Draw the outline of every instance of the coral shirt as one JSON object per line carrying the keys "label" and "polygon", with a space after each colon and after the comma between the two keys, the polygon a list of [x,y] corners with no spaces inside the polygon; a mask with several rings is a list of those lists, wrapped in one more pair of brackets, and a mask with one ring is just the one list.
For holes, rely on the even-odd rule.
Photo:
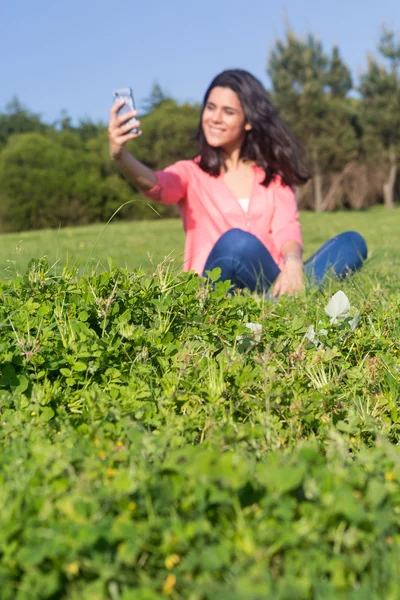
{"label": "coral shirt", "polygon": [[258,166],[253,167],[254,179],[247,213],[243,210],[234,194],[226,185],[222,174],[217,177],[212,176],[201,169],[195,160],[182,160],[161,171],[156,171],[157,185],[143,194],[149,198],[162,203],[177,203],[186,235],[184,259],[184,271],[194,270],[201,275],[207,259],[213,247],[223,233],[231,229],[238,228],[253,234],[266,246],[278,266],[282,266],[281,248],[286,241],[294,240],[302,246],[302,238],[296,199],[292,188],[283,185],[279,176],[266,187],[261,184],[265,177],[264,170]]}

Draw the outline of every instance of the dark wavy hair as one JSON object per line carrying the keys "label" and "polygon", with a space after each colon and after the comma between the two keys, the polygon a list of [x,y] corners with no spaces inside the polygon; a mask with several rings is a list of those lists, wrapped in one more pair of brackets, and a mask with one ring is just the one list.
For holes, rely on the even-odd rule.
{"label": "dark wavy hair", "polygon": [[[280,175],[284,184],[290,186],[306,183],[310,176],[309,172],[303,161],[303,153],[300,145],[284,124],[273,107],[268,94],[261,82],[247,71],[238,69],[224,71],[215,77],[205,93],[201,112],[201,118],[211,90],[216,87],[223,87],[228,88],[235,92],[239,98],[247,122],[252,126],[251,130],[246,132],[245,138],[240,151],[240,158],[253,161],[264,169],[266,175],[262,184],[267,187],[276,176]],[[199,164],[200,168],[213,176],[218,176],[225,166],[222,149],[212,147],[207,143],[202,126],[202,117],[200,120],[197,136],[200,158]]]}

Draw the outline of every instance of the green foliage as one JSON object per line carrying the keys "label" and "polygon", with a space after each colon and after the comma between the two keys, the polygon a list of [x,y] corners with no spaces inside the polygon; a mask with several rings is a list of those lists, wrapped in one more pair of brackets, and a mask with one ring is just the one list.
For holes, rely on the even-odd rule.
{"label": "green foliage", "polygon": [[399,123],[400,105],[400,41],[396,41],[394,33],[383,29],[379,46],[379,52],[389,65],[381,65],[373,58],[369,57],[368,69],[361,77],[360,89],[363,99],[360,118],[364,128],[365,152],[369,158],[386,166],[386,175],[383,190],[384,201],[388,208],[393,208],[395,197],[395,189],[400,159],[400,127]]}
{"label": "green foliage", "polygon": [[379,141],[379,145],[368,145],[370,137],[366,138],[366,147],[375,157],[380,153],[400,143],[400,127],[399,123],[400,105],[400,41],[396,48],[393,35],[385,31],[381,38],[380,51],[389,64],[388,68],[378,62],[370,56],[367,73],[362,74],[360,88],[364,101],[362,105],[362,120],[368,135],[372,135],[374,140]]}
{"label": "green foliage", "polygon": [[5,146],[9,137],[17,133],[40,132],[44,131],[49,128],[41,121],[40,116],[30,112],[22,104],[15,96],[7,105],[5,114],[0,114],[0,149]]}
{"label": "green foliage", "polygon": [[[395,43],[394,34],[384,30],[379,47],[380,52],[384,59],[388,62],[388,66],[378,63],[373,57],[369,57],[368,69],[361,77],[360,89],[363,99],[361,110],[362,122],[365,128],[366,151],[376,159],[383,152],[387,152],[392,148],[397,147],[397,153],[400,142],[400,127],[399,123],[400,105],[400,42]],[[376,143],[371,144],[372,138]]]}
{"label": "green foliage", "polygon": [[[54,276],[45,259],[33,260],[26,274],[0,286],[0,436],[2,447],[0,462],[0,561],[1,597],[5,600],[72,598],[81,599],[178,598],[193,600],[277,598],[395,598],[398,589],[400,468],[399,439],[399,291],[390,287],[348,288],[352,309],[336,318],[324,311],[336,282],[324,293],[311,292],[302,298],[283,298],[277,305],[246,293],[227,295],[228,283],[211,284],[190,272],[174,278],[167,266],[152,275],[116,269],[79,278],[68,265],[60,276]],[[251,323],[261,325],[260,337],[245,325]],[[305,335],[313,324],[317,343]],[[350,321],[359,312],[359,324]]]}
{"label": "green foliage", "polygon": [[154,169],[164,168],[179,160],[193,158],[197,153],[196,133],[200,115],[199,107],[186,104],[178,105],[173,99],[166,99],[158,103],[156,109],[152,111],[141,119],[142,129],[147,133],[131,143],[131,149],[135,157]]}
{"label": "green foliage", "polygon": [[141,103],[146,114],[150,112],[161,105],[162,103],[171,99],[164,91],[158,83],[155,83],[152,88],[149,97],[147,98]]}
{"label": "green foliage", "polygon": [[[60,225],[74,224],[108,218],[124,197],[124,186],[117,182],[116,191],[113,178],[100,180],[97,163],[74,134],[67,132],[53,132],[48,134],[30,133],[16,135],[10,139],[0,158],[0,168],[3,229],[10,230],[33,228],[56,227]],[[125,184],[125,199],[131,199],[129,187]],[[21,178],[21,166],[25,173]]]}
{"label": "green foliage", "polygon": [[329,91],[332,97],[341,98],[345,97],[347,93],[353,88],[352,78],[349,69],[343,62],[340,56],[338,47],[334,44],[332,52],[332,57],[330,63],[329,70],[326,74],[326,82],[329,87]]}
{"label": "green foliage", "polygon": [[322,210],[322,183],[319,177],[323,172],[341,170],[348,161],[355,157],[357,148],[357,139],[352,123],[353,114],[352,106],[346,98],[346,94],[353,87],[350,72],[340,57],[338,49],[335,45],[330,58],[324,51],[321,42],[311,34],[304,40],[296,36],[292,30],[287,29],[285,41],[278,40],[270,55],[268,66],[268,72],[272,81],[274,99],[281,115],[304,145],[307,151],[314,176],[314,203],[317,210]]}
{"label": "green foliage", "polygon": [[[107,134],[103,125],[83,120],[74,128],[68,116],[64,116],[59,124],[60,130],[39,125],[38,117],[27,114],[18,104],[9,115],[0,115],[0,146],[2,138],[7,142],[0,154],[0,231],[13,231],[45,228],[105,221],[118,211],[117,218],[153,218],[158,214],[167,216],[176,215],[175,207],[157,207],[157,213],[151,208],[154,204],[145,199],[119,174],[109,158]],[[196,153],[196,143],[195,138],[199,115],[198,108],[187,105],[179,106],[172,100],[166,99],[158,93],[153,99],[153,110],[142,119],[147,134],[132,144],[132,150],[137,157],[154,168],[162,168],[180,159],[193,157]]]}

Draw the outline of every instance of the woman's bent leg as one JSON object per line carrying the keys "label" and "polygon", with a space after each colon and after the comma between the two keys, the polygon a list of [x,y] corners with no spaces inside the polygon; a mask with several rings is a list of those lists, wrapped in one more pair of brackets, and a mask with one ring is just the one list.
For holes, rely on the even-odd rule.
{"label": "woman's bent leg", "polygon": [[352,231],[347,231],[333,238],[324,244],[305,264],[305,272],[311,279],[315,283],[320,284],[331,269],[336,277],[341,278],[352,272],[360,269],[367,256],[367,246],[365,240],[359,233]]}
{"label": "woman's bent leg", "polygon": [[221,236],[214,246],[206,262],[204,269],[204,275],[218,266],[221,270],[221,280],[230,280],[235,287],[261,291],[268,289],[278,276],[280,271],[268,250],[256,236],[240,229],[231,229]]}

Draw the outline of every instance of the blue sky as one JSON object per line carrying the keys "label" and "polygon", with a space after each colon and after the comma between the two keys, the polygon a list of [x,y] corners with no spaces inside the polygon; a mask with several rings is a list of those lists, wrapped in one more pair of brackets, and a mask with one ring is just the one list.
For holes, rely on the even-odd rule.
{"label": "blue sky", "polygon": [[15,94],[31,110],[40,114],[48,122],[56,120],[64,108],[75,120],[82,118],[107,121],[112,91],[118,87],[132,86],[138,104],[149,95],[153,83],[157,82],[178,101],[200,101],[211,79],[223,69],[237,67],[249,70],[267,86],[266,62],[269,51],[276,39],[284,34],[285,13],[296,33],[302,35],[311,32],[320,38],[328,51],[336,42],[355,77],[365,67],[367,53],[374,53],[383,23],[400,35],[400,0],[283,0],[218,0],[198,2],[191,0],[145,0],[141,2],[107,2],[103,0],[70,0],[63,2],[44,0],[10,0],[2,5],[0,27],[0,111]]}

